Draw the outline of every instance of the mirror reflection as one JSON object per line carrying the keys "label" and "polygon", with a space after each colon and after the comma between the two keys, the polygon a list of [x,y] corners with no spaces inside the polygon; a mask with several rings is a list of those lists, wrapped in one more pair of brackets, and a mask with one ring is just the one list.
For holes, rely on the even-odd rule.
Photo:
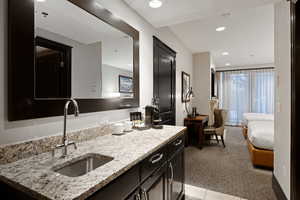
{"label": "mirror reflection", "polygon": [[[49,0],[39,1],[35,0],[35,48],[35,98],[76,98],[80,99],[103,98],[113,98],[117,97],[126,98],[133,98],[133,38],[111,26],[66,0]],[[99,3],[99,9],[102,9]]]}

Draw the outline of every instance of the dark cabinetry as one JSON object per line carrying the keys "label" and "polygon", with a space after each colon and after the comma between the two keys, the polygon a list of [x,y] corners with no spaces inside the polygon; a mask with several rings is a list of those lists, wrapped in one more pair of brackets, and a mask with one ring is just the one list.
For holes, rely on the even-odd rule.
{"label": "dark cabinetry", "polygon": [[[98,191],[89,198],[89,200],[104,200],[108,199],[115,200],[113,199],[120,200],[124,200],[128,198],[125,198],[138,188],[139,184],[139,174],[140,164],[138,164],[109,184],[103,188]],[[129,198],[127,199],[131,199],[133,198]]]}
{"label": "dark cabinetry", "polygon": [[168,198],[168,179],[167,168],[167,164],[163,164],[165,165],[162,167],[154,173],[142,184],[141,189],[141,196],[143,200],[167,200]]}
{"label": "dark cabinetry", "polygon": [[142,182],[148,177],[156,170],[162,166],[163,166],[164,162],[165,164],[167,160],[167,151],[166,147],[163,147],[145,159],[141,164],[141,180]]}
{"label": "dark cabinetry", "polygon": [[[134,166],[126,172],[87,198],[89,200],[180,200],[184,199],[184,141],[185,135],[183,133],[168,144],[162,147],[146,158]],[[10,199],[31,200],[36,199],[6,184],[0,182],[0,191],[2,195],[13,197]]]}
{"label": "dark cabinetry", "polygon": [[[150,155],[133,168],[99,191],[90,198],[91,199],[129,200],[179,200],[184,199],[184,143],[185,135],[182,134]],[[139,170],[139,179],[136,175]]]}
{"label": "dark cabinetry", "polygon": [[125,199],[127,200],[142,200],[141,197],[140,190],[138,189],[135,191],[130,195],[128,195],[130,196]]}
{"label": "dark cabinetry", "polygon": [[184,154],[184,140],[185,136],[183,134],[161,149],[161,153],[165,153],[163,154],[166,155],[165,162],[161,161],[163,164],[149,177],[145,180],[141,186],[141,194],[142,200],[177,200],[184,199]]}
{"label": "dark cabinetry", "polygon": [[175,125],[176,101],[176,97],[175,99],[176,93],[176,52],[169,47],[161,41],[158,38],[154,37],[153,42],[154,47],[153,58],[153,86],[154,98],[158,99],[160,111],[160,116],[162,120],[161,124],[170,125]]}
{"label": "dark cabinetry", "polygon": [[178,200],[184,193],[184,148],[182,147],[173,157],[170,161],[169,164],[169,196],[170,196],[169,200]]}

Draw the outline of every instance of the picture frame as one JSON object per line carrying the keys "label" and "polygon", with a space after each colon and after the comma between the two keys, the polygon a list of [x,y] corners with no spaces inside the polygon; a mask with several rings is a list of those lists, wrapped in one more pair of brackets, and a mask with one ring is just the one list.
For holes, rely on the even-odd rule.
{"label": "picture frame", "polygon": [[119,93],[129,93],[127,94],[131,93],[129,94],[133,93],[133,78],[129,76],[119,75]]}
{"label": "picture frame", "polygon": [[182,102],[189,102],[190,100],[190,98],[186,99],[186,96],[189,90],[190,86],[190,75],[187,73],[183,71],[182,72]]}

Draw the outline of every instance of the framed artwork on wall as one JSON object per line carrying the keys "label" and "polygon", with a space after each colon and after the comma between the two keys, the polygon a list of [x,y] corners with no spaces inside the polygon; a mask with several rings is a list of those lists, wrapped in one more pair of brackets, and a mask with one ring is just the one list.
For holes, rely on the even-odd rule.
{"label": "framed artwork on wall", "polygon": [[119,92],[122,93],[133,93],[133,81],[132,77],[127,76],[119,75]]}
{"label": "framed artwork on wall", "polygon": [[187,98],[187,93],[189,92],[190,86],[190,75],[187,73],[183,71],[182,72],[182,102],[189,102],[190,100],[190,98]]}

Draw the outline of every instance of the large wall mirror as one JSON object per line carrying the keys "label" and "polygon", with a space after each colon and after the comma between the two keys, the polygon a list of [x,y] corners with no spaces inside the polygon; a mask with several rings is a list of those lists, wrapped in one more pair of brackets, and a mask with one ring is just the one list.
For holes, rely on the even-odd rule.
{"label": "large wall mirror", "polygon": [[115,109],[139,107],[139,33],[132,27],[108,11],[96,0],[15,0],[9,0],[9,106],[9,120],[18,120],[61,115],[63,111],[63,105],[66,99],[73,98],[79,102],[81,112],[92,112]]}

